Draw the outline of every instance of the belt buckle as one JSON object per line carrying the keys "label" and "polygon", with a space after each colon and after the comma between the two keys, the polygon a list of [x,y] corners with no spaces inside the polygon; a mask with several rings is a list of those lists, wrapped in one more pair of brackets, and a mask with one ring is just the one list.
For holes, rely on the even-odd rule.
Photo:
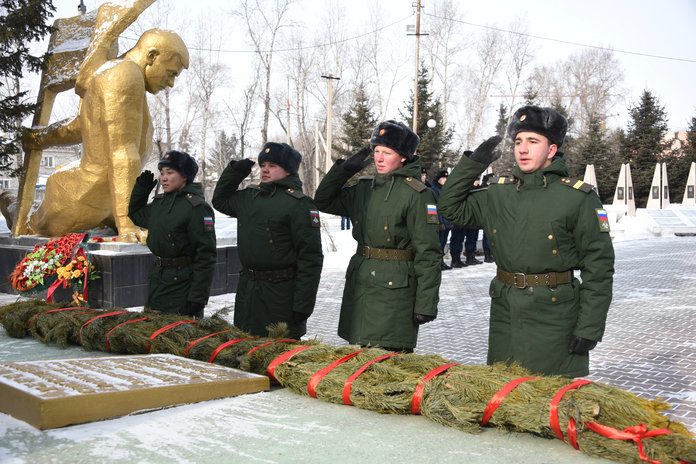
{"label": "belt buckle", "polygon": [[363,256],[369,259],[370,257],[371,259],[371,253],[372,249],[370,246],[364,245],[363,248]]}
{"label": "belt buckle", "polygon": [[[513,283],[515,287],[519,289],[523,289],[527,287],[527,282],[526,275],[523,273],[514,273],[513,278]],[[523,284],[522,286],[518,285],[518,276],[521,276]]]}

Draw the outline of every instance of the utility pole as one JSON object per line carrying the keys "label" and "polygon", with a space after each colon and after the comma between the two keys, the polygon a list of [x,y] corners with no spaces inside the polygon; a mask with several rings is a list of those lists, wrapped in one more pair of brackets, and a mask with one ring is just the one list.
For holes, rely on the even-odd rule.
{"label": "utility pole", "polygon": [[411,5],[416,8],[416,27],[415,34],[406,34],[408,35],[416,35],[415,60],[415,71],[413,97],[413,116],[412,129],[414,133],[418,134],[418,89],[419,67],[419,50],[420,36],[425,34],[420,34],[420,22],[422,5],[420,0]]}
{"label": "utility pole", "polygon": [[291,145],[290,125],[291,121],[290,110],[291,107],[290,102],[290,81],[288,76],[287,81],[287,92],[286,105],[287,119],[286,144]]}
{"label": "utility pole", "polygon": [[332,125],[333,113],[332,109],[333,101],[333,81],[341,79],[330,74],[327,75],[322,75],[321,77],[327,80],[327,112],[326,145],[325,154],[326,152],[325,165],[325,172],[328,172],[331,166],[332,158],[331,156],[332,152]]}

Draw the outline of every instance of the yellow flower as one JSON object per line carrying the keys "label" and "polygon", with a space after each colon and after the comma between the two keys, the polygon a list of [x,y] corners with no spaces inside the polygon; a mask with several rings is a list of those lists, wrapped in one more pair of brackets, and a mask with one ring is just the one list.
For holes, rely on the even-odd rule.
{"label": "yellow flower", "polygon": [[73,278],[77,278],[81,276],[82,275],[82,271],[78,270],[74,270],[73,272],[72,270],[72,276]]}

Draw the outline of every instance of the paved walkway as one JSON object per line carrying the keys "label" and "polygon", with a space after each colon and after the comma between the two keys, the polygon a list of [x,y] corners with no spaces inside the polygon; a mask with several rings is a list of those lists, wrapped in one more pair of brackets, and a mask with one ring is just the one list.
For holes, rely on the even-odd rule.
{"label": "paved walkway", "polygon": [[[591,379],[617,386],[648,398],[664,397],[673,407],[670,415],[696,432],[696,237],[673,237],[615,243],[616,265],[613,302],[610,309],[604,340],[591,354]],[[472,364],[484,364],[486,359],[489,308],[488,285],[495,271],[495,264],[483,264],[444,272],[440,295],[439,316],[435,321],[422,327],[416,352],[440,354],[455,361]],[[323,273],[315,312],[308,322],[308,335],[316,335],[327,343],[346,344],[335,334],[344,279],[344,269],[326,269]]]}

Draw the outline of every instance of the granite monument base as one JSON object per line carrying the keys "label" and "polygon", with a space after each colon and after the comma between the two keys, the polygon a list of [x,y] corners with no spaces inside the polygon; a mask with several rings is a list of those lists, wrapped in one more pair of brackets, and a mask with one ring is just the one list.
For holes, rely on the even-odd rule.
{"label": "granite monument base", "polygon": [[[94,264],[101,278],[89,281],[88,292],[88,299],[90,306],[99,308],[144,306],[146,300],[148,271],[155,257],[145,245],[112,242],[86,243],[85,248],[89,260]],[[8,278],[19,261],[37,244],[45,243],[49,238],[31,236],[9,237],[0,237],[0,277],[0,292],[14,294],[19,293],[11,287]],[[216,265],[210,295],[217,295],[236,292],[241,266],[239,260],[236,246],[218,242]],[[55,295],[55,301],[72,300],[72,290],[60,288]]]}

